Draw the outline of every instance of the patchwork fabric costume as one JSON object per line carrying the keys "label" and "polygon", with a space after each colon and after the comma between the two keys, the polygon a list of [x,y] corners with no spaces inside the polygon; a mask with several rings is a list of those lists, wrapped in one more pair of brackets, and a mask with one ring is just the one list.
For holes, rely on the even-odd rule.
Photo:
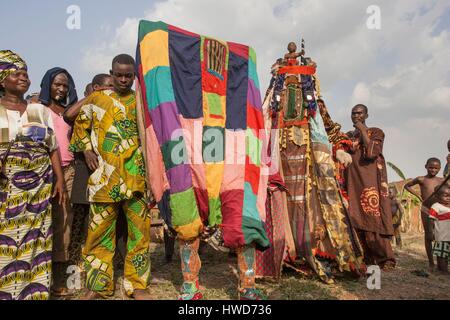
{"label": "patchwork fabric costume", "polygon": [[[212,241],[217,241],[226,247],[243,251],[267,248],[269,244],[264,227],[267,180],[264,148],[263,144],[265,132],[256,66],[256,53],[247,46],[195,34],[161,22],[140,21],[137,54],[141,105],[138,109],[142,112],[141,137],[146,148],[145,153],[149,183],[166,224],[174,230],[181,241],[180,247],[185,284],[183,288],[196,287],[200,262],[196,252],[200,235],[206,231],[213,235]],[[248,275],[254,278],[253,259],[246,269]],[[254,281],[250,281],[248,287],[254,286]]]}
{"label": "patchwork fabric costume", "polygon": [[257,253],[257,276],[280,278],[282,266],[286,264],[298,270],[306,263],[325,283],[332,283],[333,270],[358,272],[362,267],[362,251],[346,210],[344,195],[341,189],[340,168],[335,162],[335,151],[345,146],[347,139],[340,131],[340,126],[332,121],[326,109],[319,113],[317,102],[320,92],[319,82],[316,75],[316,66],[308,63],[308,59],[301,57],[300,65],[279,61],[271,68],[273,76],[263,105],[267,129],[271,129],[270,147],[271,163],[271,174],[269,180],[266,227],[272,247],[263,253]]}

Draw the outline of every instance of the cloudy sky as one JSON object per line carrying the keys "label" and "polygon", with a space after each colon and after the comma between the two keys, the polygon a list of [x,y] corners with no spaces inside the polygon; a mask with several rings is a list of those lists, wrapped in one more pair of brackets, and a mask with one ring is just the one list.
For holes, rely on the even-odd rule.
{"label": "cloudy sky", "polygon": [[[427,158],[434,156],[444,161],[447,153],[446,143],[450,136],[450,1],[386,0],[229,0],[225,1],[205,0],[170,0],[162,1],[140,0],[125,1],[49,0],[33,1],[17,0],[8,4],[7,13],[0,20],[0,47],[18,52],[29,64],[33,92],[38,90],[41,77],[47,69],[56,66],[65,67],[72,73],[81,96],[84,87],[96,73],[109,71],[111,58],[122,52],[135,54],[138,21],[142,19],[163,21],[194,32],[252,46],[257,51],[259,76],[263,91],[268,84],[270,65],[285,53],[288,41],[300,42],[301,37],[305,38],[307,54],[317,62],[322,91],[333,118],[342,124],[345,130],[351,130],[350,109],[356,103],[365,103],[370,109],[369,125],[381,127],[386,132],[385,159],[396,164],[410,177],[424,174],[424,164]],[[66,9],[75,4],[80,10],[80,29],[69,29],[66,22],[73,22]],[[373,4],[379,8],[380,28],[375,28],[374,11],[368,10]],[[389,170],[389,180],[399,180],[395,173]]]}

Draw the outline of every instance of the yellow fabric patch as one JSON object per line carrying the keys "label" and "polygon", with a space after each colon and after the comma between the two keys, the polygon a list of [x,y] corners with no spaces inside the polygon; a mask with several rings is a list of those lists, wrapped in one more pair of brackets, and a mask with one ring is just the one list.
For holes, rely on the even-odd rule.
{"label": "yellow fabric patch", "polygon": [[198,237],[203,227],[203,224],[199,216],[197,219],[196,219],[191,223],[187,225],[179,226],[174,226],[174,228],[178,235],[178,238],[182,240],[187,241],[192,240]]}
{"label": "yellow fabric patch", "polygon": [[141,62],[144,75],[149,71],[156,67],[163,66],[170,67],[169,60],[168,37],[168,32],[161,30],[156,30],[146,35],[140,44],[141,48],[141,52],[146,52],[146,55],[141,57]]}
{"label": "yellow fabric patch", "polygon": [[211,163],[205,164],[206,176],[206,181],[208,196],[209,199],[218,198],[220,191],[223,178],[224,170],[224,162],[218,163]]}

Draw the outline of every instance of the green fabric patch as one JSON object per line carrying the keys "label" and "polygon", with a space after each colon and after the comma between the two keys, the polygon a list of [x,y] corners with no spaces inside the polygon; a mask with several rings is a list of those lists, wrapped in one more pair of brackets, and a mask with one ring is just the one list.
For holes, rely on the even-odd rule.
{"label": "green fabric patch", "polygon": [[143,202],[138,200],[135,199],[137,198],[134,198],[129,201],[128,209],[138,216],[141,217],[144,210],[145,210],[145,206]]}
{"label": "green fabric patch", "polygon": [[113,237],[114,231],[116,227],[116,221],[113,221],[111,225],[105,232],[100,242],[101,245],[111,252],[114,252],[115,248],[113,240]]}
{"label": "green fabric patch", "polygon": [[131,158],[126,161],[124,166],[125,166],[126,171],[132,175],[137,175],[140,173],[139,170],[139,166],[137,163],[137,161],[140,155],[138,151],[138,149],[136,149],[133,154]]}
{"label": "green fabric patch", "polygon": [[221,102],[221,96],[217,94],[213,93],[205,93],[205,94],[207,98],[209,108],[209,112],[214,115],[221,116],[223,116],[223,112]]}
{"label": "green fabric patch", "polygon": [[225,129],[222,127],[216,127],[206,126],[203,128],[203,132],[202,149],[203,159],[205,163],[213,163],[220,162],[224,161],[225,153]]}
{"label": "green fabric patch", "polygon": [[168,31],[168,25],[165,23],[160,21],[156,22],[141,20],[139,24],[139,41],[143,41],[141,40],[149,33],[158,30]]}
{"label": "green fabric patch", "polygon": [[149,111],[156,109],[160,104],[167,102],[174,102],[175,100],[174,92],[171,79],[171,74],[170,67],[164,66],[157,66],[152,69],[145,74],[144,79],[147,86],[147,92],[146,92],[148,104]]}
{"label": "green fabric patch", "polygon": [[255,51],[251,48],[249,48],[249,52],[248,69],[249,77],[252,81],[253,79],[254,84],[258,89],[260,88],[259,79],[257,74],[256,59],[256,55]]}
{"label": "green fabric patch", "polygon": [[183,164],[187,162],[187,155],[186,146],[184,142],[183,137],[179,136],[178,140],[172,140],[168,141],[161,146],[161,150],[166,170],[168,170],[179,165]]}
{"label": "green fabric patch", "polygon": [[129,251],[133,250],[139,242],[143,237],[143,235],[140,231],[132,221],[132,220],[127,217],[128,228],[128,232],[127,249]]}
{"label": "green fabric patch", "polygon": [[172,213],[172,224],[175,226],[182,226],[187,225],[195,221],[199,216],[199,212],[197,207],[196,200],[193,188],[191,188],[183,192],[175,193],[170,195],[170,206]]}
{"label": "green fabric patch", "polygon": [[266,247],[271,246],[265,230],[257,209],[257,197],[253,193],[251,186],[247,181],[244,186],[244,202],[243,207],[242,228],[246,245],[254,243],[262,247]]}
{"label": "green fabric patch", "polygon": [[246,131],[246,154],[250,159],[250,160],[253,164],[257,166],[261,166],[262,141],[255,136],[253,131],[250,127]]}
{"label": "green fabric patch", "polygon": [[209,206],[209,217],[208,215],[209,226],[214,226],[218,225],[222,223],[221,202],[219,198],[215,199],[210,199],[208,200]]}
{"label": "green fabric patch", "polygon": [[288,108],[287,113],[285,118],[288,119],[292,119],[296,117],[295,113],[296,105],[296,89],[294,86],[290,85],[288,87],[288,104],[287,102]]}

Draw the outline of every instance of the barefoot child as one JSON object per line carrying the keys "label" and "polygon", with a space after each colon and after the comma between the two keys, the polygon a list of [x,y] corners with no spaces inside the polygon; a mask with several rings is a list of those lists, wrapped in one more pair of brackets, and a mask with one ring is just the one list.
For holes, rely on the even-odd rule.
{"label": "barefoot child", "polygon": [[434,220],[434,230],[435,242],[433,248],[433,253],[437,258],[437,268],[441,273],[448,274],[448,262],[450,255],[450,186],[444,184],[437,192],[437,202],[430,208],[430,218]]}
{"label": "barefoot child", "polygon": [[[428,219],[429,211],[429,207],[423,202],[426,200],[432,195],[436,187],[440,185],[443,181],[443,178],[437,177],[437,175],[441,168],[441,164],[439,159],[435,158],[431,158],[427,160],[425,167],[427,170],[427,175],[418,177],[409,182],[405,185],[405,189],[411,193],[419,198],[422,203],[421,216],[425,234],[425,247],[429,263],[429,267],[432,271],[434,268],[434,262],[432,252],[432,246],[433,236],[432,225]],[[417,194],[412,188],[413,186],[418,184],[420,186],[421,194]]]}
{"label": "barefoot child", "polygon": [[401,231],[400,229],[402,216],[403,218],[404,211],[403,207],[400,202],[397,198],[397,191],[395,187],[391,187],[390,189],[389,187],[389,196],[391,200],[392,223],[393,223],[395,242],[396,246],[400,248],[400,250],[402,246],[401,237]]}

